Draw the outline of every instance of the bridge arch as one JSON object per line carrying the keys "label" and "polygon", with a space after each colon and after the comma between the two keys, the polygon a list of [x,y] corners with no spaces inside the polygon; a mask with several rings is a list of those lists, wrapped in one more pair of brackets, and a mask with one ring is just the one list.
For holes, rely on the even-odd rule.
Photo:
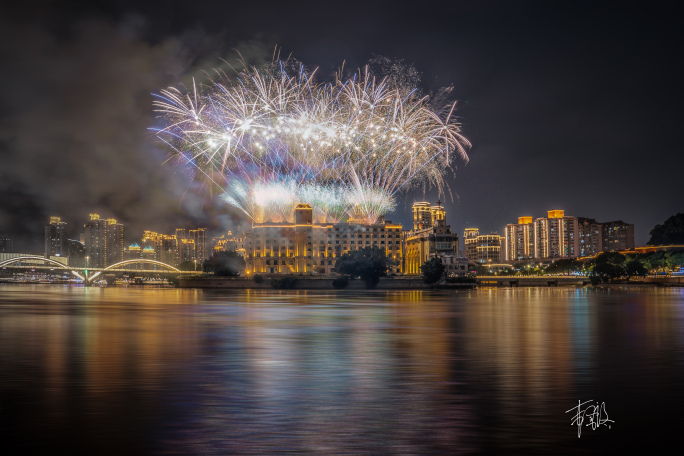
{"label": "bridge arch", "polygon": [[44,261],[55,265],[59,266],[64,269],[72,269],[66,265],[57,261],[45,257],[37,256],[23,256],[21,257],[17,257],[6,260],[0,262],[0,267],[5,267],[15,262],[22,260],[27,260],[27,259]]}
{"label": "bridge arch", "polygon": [[141,263],[148,263],[153,264],[164,267],[176,272],[181,272],[180,270],[170,265],[156,260],[142,259],[133,259],[131,260],[125,260],[106,267],[103,271],[110,270],[117,267],[128,264]]}

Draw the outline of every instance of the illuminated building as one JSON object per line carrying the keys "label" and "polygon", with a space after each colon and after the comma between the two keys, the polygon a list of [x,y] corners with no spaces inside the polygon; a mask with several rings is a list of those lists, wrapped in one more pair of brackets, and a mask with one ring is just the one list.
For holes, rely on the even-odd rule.
{"label": "illuminated building", "polygon": [[464,257],[460,257],[455,255],[443,255],[441,258],[443,263],[445,267],[445,273],[447,277],[464,277],[468,275],[468,258]]}
{"label": "illuminated building", "polygon": [[212,238],[212,251],[234,251],[243,256],[244,257],[246,256],[245,241],[245,236],[234,236],[230,230],[228,233],[219,237]]}
{"label": "illuminated building", "polygon": [[501,260],[507,260],[511,261],[535,258],[535,244],[533,218],[529,216],[518,217],[518,224],[508,224],[505,229],[503,252]]}
{"label": "illuminated building", "polygon": [[124,249],[124,259],[125,261],[142,258],[141,257],[141,249],[139,245],[135,242],[128,246],[130,247]]}
{"label": "illuminated building", "polygon": [[148,245],[153,249],[154,253],[153,259],[164,263],[176,266],[180,263],[179,258],[180,258],[177,240],[177,236],[173,235],[160,234],[152,231],[144,231],[142,242]]}
{"label": "illuminated building", "polygon": [[[142,249],[141,254],[141,258],[144,260],[154,260],[155,258],[155,251],[153,247],[149,245],[147,245]],[[157,265],[155,265],[155,270],[157,267]]]}
{"label": "illuminated building", "polygon": [[619,250],[630,250],[635,248],[634,235],[634,225],[626,223],[620,220],[611,222],[602,223],[602,250],[605,252]]}
{"label": "illuminated building", "polygon": [[450,226],[446,224],[446,213],[439,200],[436,207],[424,202],[418,202],[413,204],[414,229],[405,235],[405,258],[404,273],[409,274],[421,274],[420,267],[429,259],[448,255],[459,256],[459,246],[458,235],[452,232]]}
{"label": "illuminated building", "polygon": [[[124,249],[124,261],[142,259],[142,250],[138,244],[135,242],[128,247]],[[128,264],[126,268],[133,269],[143,269],[143,265],[139,263]]]}
{"label": "illuminated building", "polygon": [[602,226],[601,224],[596,222],[596,220],[582,217],[578,217],[579,247],[579,257],[593,256],[603,251]]}
{"label": "illuminated building", "polygon": [[110,218],[106,220],[107,224],[105,228],[106,238],[106,265],[108,266],[123,261],[124,239],[123,228],[123,224],[117,223],[116,219]]}
{"label": "illuminated building", "polygon": [[573,258],[579,256],[579,230],[577,217],[565,216],[563,210],[553,210],[548,212],[547,218],[537,218],[534,223],[535,235],[535,258]]}
{"label": "illuminated building", "polygon": [[90,213],[90,219],[84,226],[84,239],[86,263],[86,267],[93,267],[102,268],[114,264],[123,260],[124,247],[123,244],[123,224],[117,223],[117,219],[101,219],[98,214]]}
{"label": "illuminated building", "polygon": [[179,264],[187,261],[194,262],[198,261],[196,254],[196,248],[195,241],[192,239],[182,238],[178,240]]}
{"label": "illuminated building", "polygon": [[195,250],[194,254],[194,259],[198,262],[203,262],[209,257],[209,252],[207,247],[206,228],[200,228],[193,230],[189,230],[189,234],[188,239],[193,241]]}
{"label": "illuminated building", "polygon": [[471,263],[498,263],[501,259],[501,246],[503,238],[494,232],[488,235],[480,235],[478,228],[467,228],[464,232],[464,244],[465,256]]}
{"label": "illuminated building", "polygon": [[437,206],[431,206],[431,204],[427,202],[417,202],[412,205],[413,217],[413,230],[415,231],[429,228],[436,225],[438,220],[445,220],[445,210],[441,205],[441,201],[437,201]]}
{"label": "illuminated building", "polygon": [[619,221],[601,223],[589,218],[565,216],[564,210],[551,210],[545,218],[539,218],[532,222],[532,217],[520,217],[517,224],[510,224],[506,226],[505,246],[506,260],[511,261],[530,259],[569,258],[592,256],[602,252],[634,249],[634,225]]}
{"label": "illuminated building", "polygon": [[[376,224],[370,225],[359,224],[352,221],[340,223],[313,223],[312,207],[307,204],[297,204],[295,208],[295,218],[294,223],[283,222],[279,223],[254,223],[250,232],[245,233],[245,248],[248,273],[278,273],[282,274],[305,273],[330,274],[334,271],[336,259],[346,252],[367,247],[376,247],[384,251],[389,258],[395,259],[399,263],[402,256],[401,243],[402,226],[380,218]],[[394,267],[392,272],[401,272],[401,266]]]}
{"label": "illuminated building", "polygon": [[55,256],[61,257],[68,256],[68,241],[66,231],[66,223],[61,221],[61,217],[51,216],[50,219],[50,224],[45,226],[45,257],[48,258]]}
{"label": "illuminated building", "polygon": [[479,236],[479,228],[466,228],[464,232],[464,253],[466,258],[470,259],[474,262],[477,255],[477,236]]}

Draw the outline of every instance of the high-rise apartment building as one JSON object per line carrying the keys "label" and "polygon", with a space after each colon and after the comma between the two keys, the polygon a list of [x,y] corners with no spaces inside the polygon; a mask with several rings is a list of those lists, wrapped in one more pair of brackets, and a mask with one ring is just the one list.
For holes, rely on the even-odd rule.
{"label": "high-rise apartment building", "polygon": [[501,259],[512,260],[521,260],[535,258],[535,243],[533,218],[529,216],[518,217],[518,224],[508,224],[505,229],[505,233],[502,251]]}
{"label": "high-rise apartment building", "polygon": [[107,224],[105,228],[106,238],[106,249],[107,247],[106,256],[107,254],[106,263],[107,266],[123,261],[124,239],[123,224],[118,223],[116,219],[111,218],[106,220]]}
{"label": "high-rise apartment building", "polygon": [[197,262],[203,262],[209,257],[209,253],[207,243],[207,239],[206,235],[207,229],[205,228],[199,228],[194,230],[189,230],[189,239],[193,241],[195,249],[194,255]]}
{"label": "high-rise apartment building", "polygon": [[602,225],[595,220],[583,217],[578,217],[579,247],[579,257],[593,256],[603,251],[603,246]]}
{"label": "high-rise apartment building", "polygon": [[91,213],[90,220],[84,226],[84,238],[86,267],[103,268],[124,260],[123,233],[123,224],[117,223],[117,219],[101,219],[99,214]]}
{"label": "high-rise apartment building", "polygon": [[142,242],[144,246],[149,246],[153,249],[154,253],[153,259],[164,263],[176,266],[181,262],[177,239],[177,235],[167,235],[158,233],[151,231],[144,231]]}
{"label": "high-rise apartment building", "polygon": [[296,204],[294,212],[294,222],[264,223],[255,223],[245,235],[245,244],[247,268],[247,273],[278,273],[282,274],[303,273],[315,273],[322,274],[334,272],[335,264],[338,257],[347,252],[368,247],[373,247],[383,250],[388,257],[397,261],[397,266],[392,268],[392,272],[401,272],[400,261],[402,257],[402,226],[386,221],[381,217],[375,224],[365,225],[353,222],[329,223],[313,223],[313,208],[308,204]]}
{"label": "high-rise apartment building", "polygon": [[66,230],[66,223],[61,221],[61,218],[56,216],[50,216],[50,224],[45,226],[44,246],[45,256],[47,258],[54,256],[58,256],[63,257],[68,256],[68,242]]}
{"label": "high-rise apartment building", "polygon": [[84,239],[85,251],[86,267],[106,267],[106,220],[100,219],[99,214],[91,213],[89,221],[84,224]]}
{"label": "high-rise apartment building", "polygon": [[626,250],[630,250],[635,248],[634,235],[634,225],[619,220],[610,222],[602,223],[602,247],[603,251]]}
{"label": "high-rise apartment building", "polygon": [[459,256],[459,243],[458,234],[452,232],[450,226],[446,224],[446,213],[439,200],[435,207],[426,202],[418,202],[413,204],[414,224],[414,229],[405,235],[405,245],[404,272],[408,274],[417,274],[421,273],[420,267],[429,259],[448,255]]}
{"label": "high-rise apartment building", "polygon": [[534,221],[535,237],[535,258],[573,258],[578,256],[579,252],[579,234],[578,221],[577,217],[565,216],[563,210],[553,210],[548,212],[547,218],[539,218]]}
{"label": "high-rise apartment building", "polygon": [[506,226],[505,246],[506,260],[511,261],[528,259],[569,258],[592,256],[602,252],[621,250],[629,250],[634,248],[634,225],[619,221],[601,223],[589,218],[565,216],[564,211],[560,210],[548,211],[548,216],[544,218],[538,218],[532,223],[532,217],[520,217],[517,224],[510,224]]}

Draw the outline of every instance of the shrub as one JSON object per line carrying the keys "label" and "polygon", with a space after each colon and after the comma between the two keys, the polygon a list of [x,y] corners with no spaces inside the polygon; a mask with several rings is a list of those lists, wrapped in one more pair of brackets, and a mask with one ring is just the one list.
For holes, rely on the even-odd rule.
{"label": "shrub", "polygon": [[332,281],[332,286],[337,289],[341,289],[347,287],[348,285],[348,279],[345,277],[340,277],[342,278],[337,278]]}
{"label": "shrub", "polygon": [[476,278],[472,277],[448,277],[446,280],[447,283],[475,283],[477,282]]}
{"label": "shrub", "polygon": [[442,262],[441,258],[432,258],[426,262],[421,266],[421,270],[425,284],[433,284],[439,281],[444,275],[445,267]]}
{"label": "shrub", "polygon": [[380,277],[385,277],[389,268],[395,265],[395,261],[387,257],[384,251],[377,248],[378,247],[368,247],[358,250],[353,250],[344,254],[338,258],[335,264],[335,271],[342,274],[353,277],[359,277],[365,282],[368,289],[372,289],[378,284]]}
{"label": "shrub", "polygon": [[254,282],[258,284],[264,283],[263,282],[263,276],[259,275],[254,275],[253,278]]}
{"label": "shrub", "polygon": [[275,278],[271,279],[271,287],[278,289],[294,289],[297,283],[297,279],[290,277],[283,277],[281,278]]}
{"label": "shrub", "polygon": [[[216,276],[238,276],[240,272],[245,270],[246,262],[239,254],[233,251],[219,251],[213,253],[211,257],[206,260],[203,264],[203,270],[206,272],[212,273]],[[189,262],[183,262],[181,265]]]}
{"label": "shrub", "polygon": [[590,276],[591,285],[595,286],[601,283],[601,278],[595,275]]}

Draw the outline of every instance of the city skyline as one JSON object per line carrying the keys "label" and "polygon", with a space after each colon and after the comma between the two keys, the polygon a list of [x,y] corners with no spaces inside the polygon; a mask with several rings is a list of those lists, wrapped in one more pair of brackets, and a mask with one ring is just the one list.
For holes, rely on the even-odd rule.
{"label": "city skyline", "polygon": [[[11,21],[24,10],[20,5],[2,15],[5,33],[22,38],[5,51],[20,65],[2,74],[3,87],[12,87],[0,113],[6,133],[0,169],[0,232],[13,232],[17,249],[41,237],[42,220],[56,213],[70,220],[85,209],[109,215],[137,231],[151,229],[162,233],[180,227],[206,226],[211,231],[235,230],[240,222],[237,212],[206,196],[187,176],[164,164],[165,156],[146,130],[154,125],[151,93],[221,65],[221,57],[236,65],[236,48],[248,61],[270,61],[275,45],[318,71],[321,79],[329,77],[343,62],[351,72],[375,55],[387,55],[413,65],[422,75],[422,89],[426,92],[451,84],[463,132],[473,145],[468,162],[447,175],[448,195],[417,191],[398,199],[396,211],[386,216],[407,226],[412,202],[442,200],[456,232],[476,226],[499,232],[520,214],[540,214],[545,208],[559,207],[572,214],[600,214],[601,220],[623,220],[634,225],[637,246],[646,243],[650,228],[682,210],[676,170],[684,165],[673,123],[680,104],[675,73],[667,70],[669,50],[676,48],[677,27],[669,16],[623,8],[618,18],[608,7],[594,7],[588,20],[579,8],[552,14],[553,20],[540,20],[554,12],[552,5],[491,3],[491,7],[454,3],[441,12],[439,21],[461,16],[460,27],[435,27],[433,23],[412,24],[400,38],[391,38],[394,24],[406,24],[399,11],[374,10],[389,21],[360,29],[355,33],[343,33],[354,21],[345,14],[326,19],[324,28],[318,27],[306,34],[294,33],[285,25],[295,12],[267,21],[270,35],[258,37],[234,17],[259,17],[259,12],[249,5],[230,6],[241,14],[218,15],[228,22],[206,18],[200,7],[189,10],[187,20],[167,22],[157,18],[155,2],[136,4],[123,2],[116,8],[64,4],[57,10],[47,4],[35,21],[55,24],[34,33],[23,21]],[[88,73],[81,73],[80,60],[102,49],[112,49],[107,58],[90,62]],[[575,24],[586,20],[601,25],[575,39]],[[53,76],[55,65],[72,78],[68,84]],[[108,76],[120,67],[130,70],[114,82]],[[309,39],[313,32],[320,34],[314,46]],[[200,23],[203,28],[192,37],[190,31]],[[636,104],[629,95],[644,92]],[[58,64],[52,61],[52,54],[63,55]],[[355,18],[360,26],[368,19]],[[628,37],[616,43],[614,36]],[[658,29],[650,28],[657,17]],[[645,13],[652,21],[641,21]]]}

